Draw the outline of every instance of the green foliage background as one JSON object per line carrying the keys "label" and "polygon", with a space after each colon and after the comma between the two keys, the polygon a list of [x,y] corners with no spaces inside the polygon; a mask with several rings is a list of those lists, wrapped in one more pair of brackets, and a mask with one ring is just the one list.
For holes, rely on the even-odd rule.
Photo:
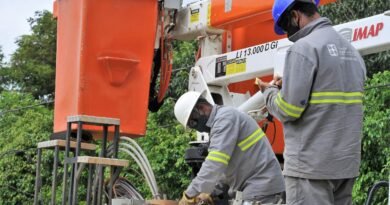
{"label": "green foliage background", "polygon": [[[357,179],[353,191],[353,200],[354,204],[364,204],[369,188],[376,182],[381,180],[390,181],[390,95],[390,50],[378,53],[369,55],[363,57],[365,61],[367,69],[367,76],[372,79],[367,79],[364,101],[364,121],[362,145],[362,161],[360,169],[360,175]],[[320,14],[331,19],[335,25],[379,14],[390,10],[390,1],[386,0],[341,0],[320,8]],[[382,189],[372,204],[385,205],[389,203],[387,195],[389,190]],[[386,86],[374,87],[378,85],[388,85]]]}
{"label": "green foliage background", "polygon": [[[170,116],[172,111],[170,109],[174,104],[172,99],[168,99],[164,106],[156,113],[151,113],[148,118],[148,129],[146,137],[138,139],[138,142],[145,152],[152,166],[161,193],[166,194],[169,199],[176,199],[180,197],[183,191],[190,182],[190,170],[184,160],[184,154],[185,150],[188,146],[189,141],[193,140],[192,134],[185,132],[183,127],[174,122],[174,116]],[[149,198],[151,197],[151,193],[145,183],[143,176],[139,177],[141,172],[139,168],[133,164],[128,168],[128,172],[125,171],[126,178],[130,179],[139,188],[141,192]],[[167,120],[161,124],[161,115],[165,116]]]}
{"label": "green foliage background", "polygon": [[[52,14],[48,11],[44,11],[42,12],[36,12],[34,18],[29,18],[28,21],[31,28],[32,34],[20,36],[16,42],[18,48],[12,55],[8,66],[4,66],[0,71],[0,84],[3,89],[13,90],[22,92],[31,93],[36,98],[54,98],[54,89],[56,49],[56,22],[53,18]],[[0,67],[2,58],[0,54]]]}
{"label": "green foliage background", "polygon": [[[34,184],[35,178],[36,146],[38,142],[46,140],[51,133],[52,127],[52,110],[42,106],[38,106],[33,109],[21,110],[17,108],[33,105],[39,102],[33,98],[31,94],[3,91],[0,95],[0,185],[0,204],[32,204],[30,202],[33,197]],[[47,176],[50,176],[50,158],[46,153],[43,157],[43,175],[45,184],[50,180]]]}
{"label": "green foliage background", "polygon": [[[9,62],[4,62],[0,46],[0,205],[27,204],[32,204],[32,197],[34,190],[36,147],[37,142],[48,139],[52,131],[52,121],[53,114],[52,105],[28,106],[40,104],[44,100],[54,98],[56,23],[49,11],[37,12],[34,18],[29,19],[32,30],[32,34],[21,36],[17,42],[18,48]],[[184,151],[188,146],[188,142],[194,139],[194,133],[185,132],[181,126],[175,121],[173,114],[173,108],[175,100],[186,91],[188,82],[188,71],[193,64],[196,47],[196,42],[174,42],[174,64],[172,80],[169,88],[167,100],[158,112],[148,114],[147,136],[137,140],[149,158],[157,179],[160,191],[172,199],[180,198],[182,192],[190,182],[190,170],[184,161]],[[361,174],[358,178],[353,191],[354,204],[360,205],[364,203],[368,189],[374,182],[381,180],[389,180],[390,154],[389,118],[390,114],[390,93],[389,89],[390,79],[389,67],[390,63],[390,50],[378,54],[374,54],[364,57],[368,70],[369,79],[366,84],[367,89],[364,100],[364,135],[362,141],[362,157]],[[336,24],[345,22],[378,14],[390,9],[390,0],[343,0],[321,8],[322,15],[328,17]],[[49,204],[52,157],[51,152],[45,152],[42,157],[43,163],[43,182],[42,195],[45,200],[43,204]],[[137,166],[132,165],[124,171],[124,176],[134,183],[143,194],[150,197],[150,193]],[[374,204],[386,204],[387,192],[383,191],[378,195]],[[59,197],[61,192],[56,192]]]}
{"label": "green foliage background", "polygon": [[[367,197],[368,188],[375,182],[380,181],[378,180],[388,181],[390,176],[390,93],[390,70],[377,73],[370,79],[366,82],[366,88],[364,99],[364,125],[363,130],[364,134],[362,142],[362,161],[360,169],[361,174],[357,179],[353,192],[354,200],[355,204],[363,204]],[[386,200],[388,193],[388,189],[381,189],[381,190],[375,199],[375,203],[371,204],[380,204],[384,205],[388,204],[388,199]],[[388,85],[386,86],[377,86],[379,85]]]}

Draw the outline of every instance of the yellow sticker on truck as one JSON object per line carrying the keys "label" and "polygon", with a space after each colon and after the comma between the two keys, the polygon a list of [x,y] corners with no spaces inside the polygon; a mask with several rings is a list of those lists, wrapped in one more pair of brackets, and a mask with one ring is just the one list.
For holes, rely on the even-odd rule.
{"label": "yellow sticker on truck", "polygon": [[200,9],[194,9],[190,11],[191,13],[190,21],[191,23],[195,23],[199,21],[199,15]]}
{"label": "yellow sticker on truck", "polygon": [[243,59],[233,59],[227,60],[226,69],[226,75],[231,75],[244,72],[246,71],[246,58],[241,58]]}

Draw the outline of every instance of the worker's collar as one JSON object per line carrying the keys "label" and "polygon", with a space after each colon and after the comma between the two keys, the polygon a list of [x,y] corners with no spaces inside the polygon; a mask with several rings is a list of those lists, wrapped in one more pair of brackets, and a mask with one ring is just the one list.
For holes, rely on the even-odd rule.
{"label": "worker's collar", "polygon": [[331,21],[327,18],[323,17],[317,18],[319,19],[314,20],[306,25],[293,35],[289,37],[289,40],[293,42],[295,42],[311,33],[315,30],[322,28],[327,27],[332,25]]}
{"label": "worker's collar", "polygon": [[209,118],[206,124],[206,126],[210,127],[211,128],[213,124],[217,111],[217,109],[221,106],[215,105],[214,104],[211,112],[209,116]]}

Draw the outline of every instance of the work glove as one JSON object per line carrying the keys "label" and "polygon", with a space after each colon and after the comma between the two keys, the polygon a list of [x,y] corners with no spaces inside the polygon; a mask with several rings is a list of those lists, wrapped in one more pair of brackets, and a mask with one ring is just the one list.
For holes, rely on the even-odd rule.
{"label": "work glove", "polygon": [[213,201],[210,195],[211,194],[202,193],[195,197],[191,198],[186,195],[184,191],[182,199],[179,201],[179,205],[214,205]]}
{"label": "work glove", "polygon": [[199,194],[196,198],[196,204],[199,205],[214,205],[212,198],[211,198],[210,194],[204,193]]}
{"label": "work glove", "polygon": [[178,204],[179,205],[195,205],[196,203],[196,199],[195,197],[191,198],[187,196],[185,192],[183,192],[183,195],[181,199]]}

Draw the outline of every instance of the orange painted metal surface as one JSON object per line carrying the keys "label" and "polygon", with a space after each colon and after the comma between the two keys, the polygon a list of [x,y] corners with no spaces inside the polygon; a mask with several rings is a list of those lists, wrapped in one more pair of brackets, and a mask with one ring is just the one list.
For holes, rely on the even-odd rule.
{"label": "orange painted metal surface", "polygon": [[[54,133],[66,131],[66,117],[72,115],[86,115],[115,118],[119,118],[121,122],[121,134],[136,136],[145,135],[148,107],[149,83],[150,79],[156,31],[158,10],[156,0],[98,0],[57,0],[55,7],[58,19],[56,85],[54,127]],[[94,131],[95,127],[87,127],[88,130]]]}
{"label": "orange painted metal surface", "polygon": [[249,26],[253,25],[255,23],[267,21],[272,19],[271,11],[273,3],[273,0],[231,0],[231,7],[227,9],[225,3],[230,0],[212,0],[211,6],[211,10],[210,23],[212,27],[227,29],[234,27]]}
{"label": "orange painted metal surface", "polygon": [[[274,0],[211,0],[211,8],[210,23],[212,27],[219,28],[228,29],[234,27],[251,26],[260,22],[272,21],[272,8]],[[337,1],[335,0],[321,0],[319,5],[323,5]],[[269,31],[273,33],[273,30],[266,30],[262,28],[262,31]],[[224,5],[228,2],[231,2],[231,6]]]}
{"label": "orange painted metal surface", "polygon": [[[210,26],[227,30],[232,33],[232,49],[235,50],[279,39],[286,37],[284,36],[276,35],[273,28],[274,26],[272,16],[272,7],[274,0],[215,0],[211,0]],[[335,0],[321,0],[319,5],[323,5],[337,1]],[[225,10],[225,2],[231,1],[231,10]]]}
{"label": "orange painted metal surface", "polygon": [[[210,24],[212,27],[224,29],[231,33],[231,49],[236,50],[256,45],[287,37],[274,34],[274,25],[272,17],[272,8],[274,0],[211,0],[211,7]],[[284,148],[283,131],[282,124],[275,119],[275,130],[273,124],[269,124],[266,134],[272,144],[273,149],[276,154],[282,154]],[[258,87],[254,85],[254,79],[236,83],[230,84],[228,89],[232,92],[243,93],[249,92],[252,95],[258,91]],[[225,2],[231,1],[230,11],[225,12]],[[319,4],[323,5],[336,1],[334,0],[321,0]],[[267,82],[272,80],[272,76],[268,76],[261,79]],[[225,34],[223,44],[226,45],[226,36]],[[223,52],[226,52],[226,46],[223,46]],[[262,121],[259,126],[262,126]]]}

